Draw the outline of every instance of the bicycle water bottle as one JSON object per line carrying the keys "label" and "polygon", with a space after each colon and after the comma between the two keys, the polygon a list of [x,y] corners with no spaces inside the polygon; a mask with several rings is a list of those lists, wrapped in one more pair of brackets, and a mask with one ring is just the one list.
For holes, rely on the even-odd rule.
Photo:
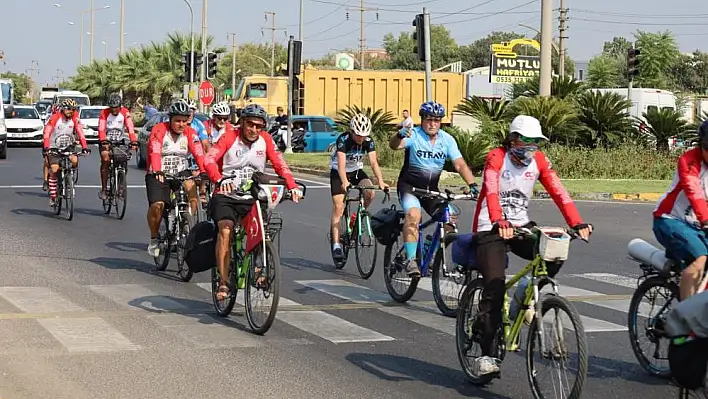
{"label": "bicycle water bottle", "polygon": [[357,219],[357,212],[353,212],[355,213],[352,213],[349,224],[349,229],[352,230],[353,230],[354,227]]}
{"label": "bicycle water bottle", "polygon": [[518,283],[516,290],[510,304],[509,318],[512,323],[516,319],[519,309],[523,303],[524,298],[526,289],[530,281],[528,277],[523,277]]}
{"label": "bicycle water bottle", "polygon": [[426,235],[423,245],[422,254],[424,257],[427,253],[432,243],[432,240],[433,238],[431,234]]}

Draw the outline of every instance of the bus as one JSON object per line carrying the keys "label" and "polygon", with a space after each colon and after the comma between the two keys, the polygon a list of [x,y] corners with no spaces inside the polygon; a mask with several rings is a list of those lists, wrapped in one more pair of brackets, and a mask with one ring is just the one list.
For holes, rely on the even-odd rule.
{"label": "bus", "polygon": [[4,104],[14,104],[14,85],[12,79],[0,78],[0,94],[2,98]]}

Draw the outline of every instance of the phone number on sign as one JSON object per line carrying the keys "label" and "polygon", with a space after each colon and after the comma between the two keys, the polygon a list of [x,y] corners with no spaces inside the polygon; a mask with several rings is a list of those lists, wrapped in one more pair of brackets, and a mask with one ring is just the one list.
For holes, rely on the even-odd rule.
{"label": "phone number on sign", "polygon": [[492,76],[492,83],[519,83],[531,79],[531,77],[521,77],[501,76]]}

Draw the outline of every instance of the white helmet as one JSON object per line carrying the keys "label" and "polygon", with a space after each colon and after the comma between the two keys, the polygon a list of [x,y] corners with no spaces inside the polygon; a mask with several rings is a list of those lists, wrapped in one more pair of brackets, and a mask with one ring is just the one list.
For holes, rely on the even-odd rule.
{"label": "white helmet", "polygon": [[212,117],[216,115],[221,116],[230,116],[231,112],[231,110],[229,106],[226,102],[219,102],[212,107],[211,113]]}
{"label": "white helmet", "polygon": [[370,135],[372,127],[370,119],[366,115],[362,114],[357,114],[350,120],[350,127],[352,131],[355,135],[366,137]]}
{"label": "white helmet", "polygon": [[197,105],[195,101],[194,100],[190,100],[188,103],[190,109],[195,110],[197,109]]}

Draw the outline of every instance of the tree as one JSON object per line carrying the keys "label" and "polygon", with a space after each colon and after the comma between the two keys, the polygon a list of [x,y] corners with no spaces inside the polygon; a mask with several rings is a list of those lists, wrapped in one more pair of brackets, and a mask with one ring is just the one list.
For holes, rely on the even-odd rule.
{"label": "tree", "polygon": [[[412,37],[412,33],[406,32],[401,32],[397,38],[390,33],[385,35],[383,39],[383,46],[390,58],[387,66],[391,69],[420,70],[424,70],[424,63],[418,59],[418,55],[413,52],[417,44]],[[433,69],[439,68],[451,63],[459,60],[458,46],[448,30],[444,26],[438,25],[432,25],[430,30],[431,54],[431,64]]]}
{"label": "tree", "polygon": [[685,92],[704,93],[708,90],[708,54],[697,50],[691,54],[680,54],[669,72],[673,80],[673,84],[677,89]]}
{"label": "tree", "polygon": [[[582,93],[585,89],[584,83],[570,76],[566,76],[562,78],[558,76],[553,76],[551,83],[551,95],[558,98],[564,99]],[[537,77],[512,85],[512,97],[515,98],[522,96],[530,97],[539,95],[540,79],[541,78]]]}
{"label": "tree", "polygon": [[[244,76],[248,76],[256,74],[270,75],[271,51],[270,45],[248,43],[237,47],[236,52],[236,81],[239,82]],[[230,87],[232,79],[232,68],[233,52],[230,52],[221,59],[218,65],[217,74],[214,80],[215,86],[224,85]],[[275,59],[276,71],[279,71],[280,66],[287,63],[287,48],[276,42],[275,51]]]}
{"label": "tree", "polygon": [[634,35],[636,39],[635,47],[641,50],[639,57],[640,73],[636,79],[639,85],[643,87],[662,88],[669,88],[672,82],[668,75],[668,71],[674,65],[679,57],[680,52],[672,33],[668,31],[653,33],[641,31],[637,31]]}
{"label": "tree", "polygon": [[493,121],[499,121],[505,119],[506,114],[506,110],[511,101],[507,100],[491,99],[486,99],[476,96],[463,99],[461,103],[456,106],[456,111],[474,118],[480,119],[486,117]]}
{"label": "tree", "polygon": [[626,78],[621,75],[620,71],[621,69],[618,64],[618,59],[608,54],[604,54],[592,58],[588,65],[586,84],[590,87],[597,88],[610,88],[621,87],[626,80]]}
{"label": "tree", "polygon": [[524,38],[525,35],[512,32],[495,31],[485,37],[477,40],[471,44],[459,47],[459,57],[463,64],[463,70],[468,70],[479,67],[489,66],[491,57],[491,45],[496,43],[507,42],[515,39]]}
{"label": "tree", "polygon": [[554,97],[538,97],[522,97],[516,100],[510,107],[509,111],[511,116],[522,115],[528,115],[537,118],[541,124],[542,130],[551,142],[566,141],[570,138],[569,133],[576,130],[577,122],[577,111],[571,102]]}
{"label": "tree", "polygon": [[657,151],[669,151],[669,144],[668,140],[673,137],[681,137],[687,133],[689,127],[686,121],[682,119],[681,112],[671,109],[665,108],[657,110],[652,110],[642,114],[647,122],[646,132],[652,137],[656,144]]}
{"label": "tree", "polygon": [[585,144],[593,148],[600,146],[608,146],[621,140],[623,136],[635,128],[635,126],[627,110],[632,104],[619,94],[610,92],[606,93],[602,93],[594,91],[587,91],[577,97],[577,102],[579,107],[578,118],[581,123],[587,128],[587,135]]}
{"label": "tree", "polygon": [[11,72],[0,73],[0,77],[5,78],[12,79],[14,87],[14,93],[15,100],[19,103],[32,103],[32,91],[34,87],[34,81],[28,76],[24,74],[18,74]]}

